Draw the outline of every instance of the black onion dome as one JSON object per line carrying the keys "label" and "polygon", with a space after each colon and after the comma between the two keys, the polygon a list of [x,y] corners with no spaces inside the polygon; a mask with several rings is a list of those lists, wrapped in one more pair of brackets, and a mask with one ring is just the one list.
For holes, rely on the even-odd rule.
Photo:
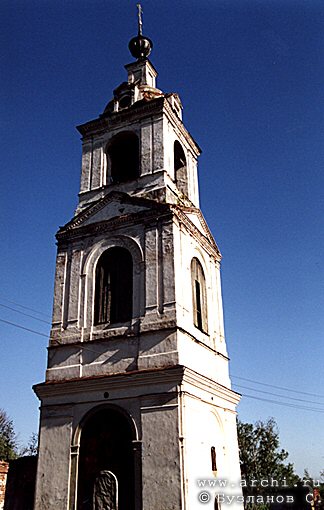
{"label": "black onion dome", "polygon": [[137,36],[131,39],[128,46],[131,53],[133,57],[137,58],[138,60],[142,60],[146,58],[150,55],[153,45],[152,41],[148,38],[141,35],[137,35]]}

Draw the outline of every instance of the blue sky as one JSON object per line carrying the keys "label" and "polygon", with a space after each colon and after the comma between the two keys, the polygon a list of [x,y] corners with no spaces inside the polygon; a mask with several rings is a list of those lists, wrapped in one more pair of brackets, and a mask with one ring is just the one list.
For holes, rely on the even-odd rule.
{"label": "blue sky", "polygon": [[[323,68],[324,38],[324,3],[316,0],[239,0],[155,1],[143,0],[144,33],[153,39],[154,47],[151,58],[159,73],[158,86],[164,91],[178,91],[184,106],[184,123],[203,150],[199,165],[201,207],[223,255],[222,276],[226,331],[233,381],[240,392],[257,398],[243,397],[239,409],[239,418],[249,422],[274,416],[278,424],[282,447],[288,450],[298,472],[307,467],[315,478],[324,467],[323,284],[323,260],[324,72]],[[3,0],[0,32],[1,114],[1,223],[0,318],[47,335],[51,311],[56,248],[54,233],[73,216],[79,185],[81,145],[75,126],[96,117],[112,97],[112,90],[127,77],[123,65],[133,60],[127,49],[129,39],[136,33],[136,1],[72,0]],[[12,417],[22,444],[38,426],[38,402],[31,389],[31,385],[44,380],[47,338],[0,321],[1,406]],[[14,308],[45,321],[41,322],[5,307]],[[300,393],[285,392],[272,386],[291,388]],[[271,385],[263,386],[233,377],[239,377]],[[284,406],[264,400],[283,401]]]}

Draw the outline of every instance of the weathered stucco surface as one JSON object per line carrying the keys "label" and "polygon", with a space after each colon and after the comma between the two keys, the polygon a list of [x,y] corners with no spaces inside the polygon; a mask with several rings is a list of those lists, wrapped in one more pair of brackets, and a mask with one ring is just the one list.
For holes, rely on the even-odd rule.
{"label": "weathered stucco surface", "polygon": [[[231,390],[224,330],[220,277],[220,252],[199,209],[197,158],[201,151],[181,122],[181,103],[177,94],[162,94],[155,86],[156,72],[148,60],[127,65],[128,81],[115,90],[113,101],[108,104],[102,116],[79,127],[83,140],[80,200],[74,219],[59,230],[52,326],[45,383],[36,386],[35,390],[41,402],[40,445],[35,505],[35,510],[77,510],[78,467],[83,427],[88,417],[98,409],[107,408],[126,416],[131,424],[133,449],[135,505],[133,510],[194,510],[198,503],[197,478],[214,477],[211,462],[211,447],[216,449],[218,475],[236,482],[240,475],[234,409],[240,397]],[[96,268],[102,254],[114,247],[126,249],[131,255],[133,267],[132,317],[126,322],[111,324],[96,324],[94,311]],[[139,145],[139,173],[137,177],[122,183],[113,180],[107,149],[118,134],[127,131],[137,134]],[[198,260],[205,278],[207,307],[207,328],[196,328],[193,318],[193,290],[191,263],[194,258]],[[177,181],[174,152],[175,142],[180,145],[185,161],[181,171],[181,183]],[[121,107],[128,93],[131,107]],[[214,508],[212,500],[205,508]]]}

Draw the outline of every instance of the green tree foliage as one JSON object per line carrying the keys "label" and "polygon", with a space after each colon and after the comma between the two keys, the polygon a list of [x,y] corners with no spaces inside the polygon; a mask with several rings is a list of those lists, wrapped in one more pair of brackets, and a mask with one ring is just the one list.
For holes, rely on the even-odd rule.
{"label": "green tree foliage", "polygon": [[37,455],[38,451],[38,434],[34,432],[33,432],[30,437],[27,445],[21,448],[19,452],[19,456],[30,456]]}
{"label": "green tree foliage", "polygon": [[320,490],[321,498],[323,502],[323,509],[324,507],[324,468],[322,471],[321,469],[320,476],[320,482],[321,482],[320,486]]}
{"label": "green tree foliage", "polygon": [[17,457],[17,440],[16,435],[14,431],[13,421],[9,418],[4,410],[0,409],[0,460],[7,461],[11,460]]}
{"label": "green tree foliage", "polygon": [[[282,490],[282,486],[292,486],[299,481],[299,477],[294,472],[293,464],[285,462],[288,456],[288,452],[280,448],[279,433],[278,428],[274,419],[271,418],[264,422],[260,420],[254,424],[249,423],[245,423],[238,421],[238,437],[240,457],[240,462],[243,485],[243,492],[245,496],[250,495],[268,495],[273,494]],[[272,480],[279,482],[279,488],[275,486]],[[264,482],[262,487],[261,480],[270,482],[268,484]]]}

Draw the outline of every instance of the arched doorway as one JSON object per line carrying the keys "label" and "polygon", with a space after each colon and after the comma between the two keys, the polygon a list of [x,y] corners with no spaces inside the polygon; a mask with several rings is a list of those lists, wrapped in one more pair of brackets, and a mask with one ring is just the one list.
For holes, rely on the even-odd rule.
{"label": "arched doorway", "polygon": [[106,510],[107,506],[105,505],[108,495],[106,494],[96,499],[95,490],[100,484],[100,477],[109,471],[116,477],[118,486],[118,510],[134,510],[135,499],[134,484],[134,463],[132,443],[133,437],[132,428],[130,422],[122,412],[114,408],[102,408],[91,414],[86,420],[81,432],[79,456],[78,475],[77,510]]}

